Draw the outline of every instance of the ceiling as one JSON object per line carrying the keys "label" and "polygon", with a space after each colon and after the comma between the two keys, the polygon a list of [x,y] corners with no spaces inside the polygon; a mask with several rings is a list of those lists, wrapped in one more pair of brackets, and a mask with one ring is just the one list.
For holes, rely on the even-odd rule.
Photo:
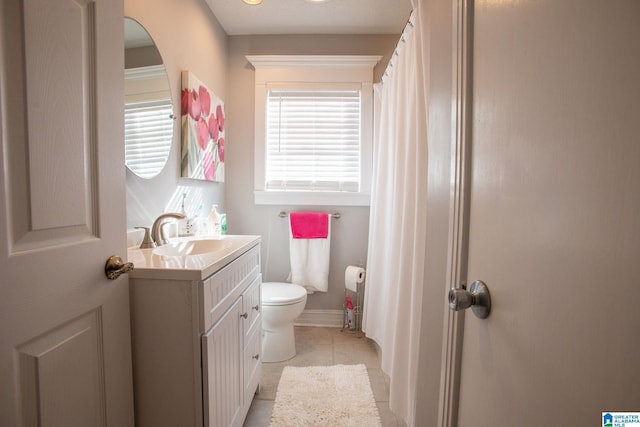
{"label": "ceiling", "polygon": [[328,0],[321,3],[308,0],[263,0],[262,4],[254,6],[248,5],[241,0],[205,0],[228,35],[306,34],[400,34],[408,20],[411,10],[411,0]]}

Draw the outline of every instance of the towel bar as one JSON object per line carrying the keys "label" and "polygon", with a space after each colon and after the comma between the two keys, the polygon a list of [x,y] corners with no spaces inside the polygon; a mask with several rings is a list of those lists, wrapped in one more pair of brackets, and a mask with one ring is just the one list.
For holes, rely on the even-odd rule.
{"label": "towel bar", "polygon": [[[336,219],[340,219],[341,215],[339,212],[337,212],[331,214],[332,218]],[[284,211],[280,211],[278,215],[279,217],[283,218],[287,217],[288,213]]]}

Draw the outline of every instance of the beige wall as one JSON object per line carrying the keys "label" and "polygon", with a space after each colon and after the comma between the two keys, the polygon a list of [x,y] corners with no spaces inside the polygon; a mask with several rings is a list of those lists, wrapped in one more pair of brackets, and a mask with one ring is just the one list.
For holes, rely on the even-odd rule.
{"label": "beige wall", "polygon": [[293,206],[256,206],[253,199],[254,164],[254,71],[244,55],[278,54],[335,55],[384,55],[383,59],[374,71],[375,82],[379,80],[398,39],[399,35],[369,36],[328,36],[306,35],[302,36],[233,36],[229,38],[228,76],[229,84],[227,107],[228,117],[226,155],[228,177],[226,199],[229,232],[236,234],[257,234],[262,236],[262,265],[264,281],[284,281],[290,270],[287,220],[277,216],[279,211],[306,210],[324,210],[341,213],[341,219],[332,221],[332,234],[329,285],[328,293],[317,293],[309,296],[306,309],[341,309],[344,297],[344,270],[348,264],[362,264],[366,262],[369,216],[369,207]]}
{"label": "beige wall", "polygon": [[[167,71],[173,99],[175,115],[180,116],[181,70],[190,70],[218,96],[224,100],[228,100],[227,79],[227,37],[213,14],[204,1],[196,0],[124,0],[124,14],[138,21],[148,32],[154,41],[164,61]],[[180,178],[180,121],[178,117],[174,126],[174,138],[172,150],[166,166],[158,176],[148,180],[139,178],[127,170],[127,227],[150,225],[157,215],[165,211],[178,209],[182,192],[188,192],[187,201],[195,210],[202,203],[206,209],[210,209],[211,204],[216,203],[224,210],[224,197],[226,183],[213,183]]]}

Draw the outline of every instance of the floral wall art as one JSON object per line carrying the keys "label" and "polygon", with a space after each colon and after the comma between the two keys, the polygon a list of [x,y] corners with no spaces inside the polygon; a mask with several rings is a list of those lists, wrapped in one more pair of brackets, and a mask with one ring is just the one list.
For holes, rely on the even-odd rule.
{"label": "floral wall art", "polygon": [[224,182],[224,161],[225,127],[224,102],[212,92],[192,73],[188,71],[182,71],[182,78],[181,117],[182,123],[182,152],[181,163],[182,177],[209,181]]}

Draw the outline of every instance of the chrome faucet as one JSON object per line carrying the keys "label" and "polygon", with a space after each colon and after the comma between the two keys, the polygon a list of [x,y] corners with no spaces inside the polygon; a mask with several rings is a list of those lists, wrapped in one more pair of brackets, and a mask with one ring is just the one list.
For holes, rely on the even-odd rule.
{"label": "chrome faucet", "polygon": [[151,237],[157,246],[160,246],[168,243],[168,241],[164,234],[163,227],[167,222],[166,220],[170,218],[180,219],[184,219],[187,217],[181,213],[164,213],[159,216],[154,222],[152,226]]}

